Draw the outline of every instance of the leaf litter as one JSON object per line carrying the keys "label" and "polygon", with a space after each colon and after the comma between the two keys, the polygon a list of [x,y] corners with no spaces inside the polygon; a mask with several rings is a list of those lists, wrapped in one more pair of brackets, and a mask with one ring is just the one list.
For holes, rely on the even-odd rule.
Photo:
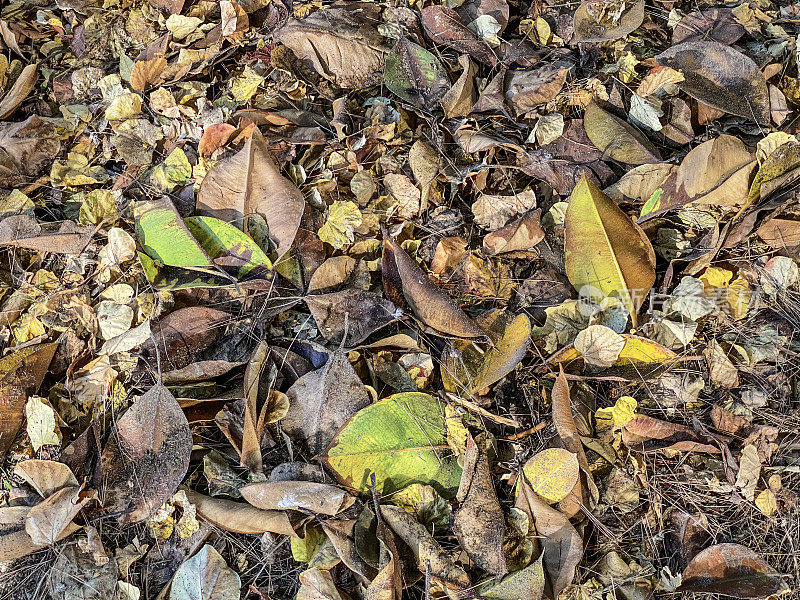
{"label": "leaf litter", "polygon": [[0,596],[12,599],[225,600],[237,598],[318,600],[667,598],[677,594],[765,599],[798,593],[800,532],[800,406],[797,395],[800,217],[797,203],[800,174],[798,38],[800,5],[784,2],[705,3],[597,0],[568,3],[468,0],[439,3],[133,0],[18,1],[0,6]]}

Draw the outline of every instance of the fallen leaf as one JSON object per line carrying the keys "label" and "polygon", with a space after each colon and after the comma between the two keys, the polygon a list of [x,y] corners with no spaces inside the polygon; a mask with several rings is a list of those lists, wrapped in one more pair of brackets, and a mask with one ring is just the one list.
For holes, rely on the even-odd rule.
{"label": "fallen leaf", "polygon": [[7,188],[27,183],[29,177],[34,178],[40,174],[52,161],[53,157],[58,155],[61,147],[61,143],[55,125],[47,122],[38,116],[32,115],[23,121],[14,123],[4,122],[0,124],[0,177],[2,177],[2,188]]}
{"label": "fallen leaf", "polygon": [[316,514],[332,516],[337,514],[353,504],[355,498],[337,487],[328,484],[304,481],[255,482],[244,486],[239,490],[246,501],[257,508],[264,510],[306,510]]}
{"label": "fallen leaf", "polygon": [[377,330],[397,320],[398,316],[394,305],[379,294],[367,291],[345,289],[340,291],[325,294],[305,296],[304,300],[317,325],[320,332],[327,340],[350,347],[359,344]]}
{"label": "fallen leaf", "polygon": [[417,44],[402,37],[397,43],[392,51],[386,57],[386,64],[384,72],[384,83],[388,89],[403,100],[429,110],[434,109],[450,88],[450,83],[443,66],[437,57]]}
{"label": "fallen leaf", "polygon": [[350,201],[340,201],[336,200],[329,208],[325,222],[319,230],[318,233],[320,240],[329,244],[338,250],[354,241],[354,230],[362,224],[363,220],[362,214],[357,205]]}
{"label": "fallen leaf", "polygon": [[542,560],[542,556],[524,568],[509,574],[498,581],[493,579],[478,585],[476,591],[480,598],[499,600],[517,600],[521,599],[532,600],[540,600],[543,594],[545,586],[545,579]]}
{"label": "fallen leaf", "polygon": [[460,53],[471,57],[486,65],[493,66],[497,63],[497,58],[489,46],[474,33],[463,24],[457,12],[445,6],[431,5],[421,10],[421,21],[427,35],[435,42],[454,49]]}
{"label": "fallen leaf", "polygon": [[77,486],[63,488],[30,509],[25,518],[25,531],[35,546],[47,546],[52,545],[61,538],[65,531],[69,529],[71,521],[89,501],[96,497],[96,493],[85,493]]}
{"label": "fallen leaf", "polygon": [[639,451],[648,452],[662,450],[669,450],[677,452],[701,452],[715,454],[720,452],[718,447],[705,441],[690,427],[657,419],[644,415],[639,414],[630,419],[622,429],[622,438],[626,445]]}
{"label": "fallen leaf", "polygon": [[25,66],[14,82],[10,89],[0,99],[0,120],[4,120],[11,116],[34,89],[38,75],[36,63]]}
{"label": "fallen leaf", "polygon": [[629,309],[634,327],[637,322],[636,314],[655,281],[655,255],[650,242],[640,227],[631,221],[609,198],[584,176],[573,191],[565,219],[565,262],[567,275],[571,283],[582,295],[590,297],[617,295]]}
{"label": "fallen leaf", "polygon": [[[104,506],[109,512],[120,511],[119,521],[123,524],[135,523],[150,518],[177,489],[188,469],[192,443],[188,422],[173,395],[161,385],[157,385],[137,399],[129,409],[118,420],[109,440],[103,450]],[[138,482],[132,494],[128,481]]]}
{"label": "fallen leaf", "polygon": [[536,198],[534,192],[528,189],[511,196],[481,195],[472,206],[472,210],[476,223],[487,230],[494,231],[502,228],[510,221],[519,215],[528,213],[536,208]]}
{"label": "fallen leaf", "polygon": [[677,591],[684,592],[715,593],[745,599],[757,599],[790,593],[790,589],[786,583],[774,569],[749,548],[738,544],[717,544],[702,551],[694,557],[683,572],[682,582]]}
{"label": "fallen leaf", "polygon": [[505,518],[494,488],[487,455],[485,436],[480,436],[475,440],[468,436],[463,471],[456,498],[460,505],[453,518],[453,530],[462,547],[473,562],[483,570],[493,575],[502,575],[508,571],[503,549],[503,542],[505,534]]}
{"label": "fallen leaf", "polygon": [[659,64],[675,69],[684,75],[685,80],[678,84],[683,91],[694,98],[710,106],[731,114],[746,118],[768,127],[770,120],[768,87],[761,71],[752,59],[733,48],[715,41],[705,40],[684,42],[670,48],[655,57]]}
{"label": "fallen leaf", "polygon": [[600,42],[622,38],[630,34],[640,26],[644,19],[644,0],[638,0],[631,6],[627,6],[615,23],[611,16],[597,20],[590,9],[593,4],[602,4],[584,0],[575,12],[573,25],[575,32],[575,42]]}
{"label": "fallen leaf", "polygon": [[197,554],[180,565],[172,581],[168,600],[239,600],[241,582],[237,573],[228,567],[227,563],[211,545],[204,545]]}
{"label": "fallen leaf", "polygon": [[483,241],[483,247],[485,252],[490,255],[529,250],[541,241],[546,236],[540,225],[541,208],[526,214],[505,226],[487,235]]}
{"label": "fallen leaf", "polygon": [[323,452],[339,430],[351,417],[370,403],[370,398],[348,359],[346,352],[340,350],[331,354],[323,367],[302,376],[286,391],[290,403],[288,412],[282,422],[282,429],[300,443],[302,447],[313,455]]}
{"label": "fallen leaf", "polygon": [[399,307],[409,307],[420,321],[438,332],[458,337],[471,338],[483,338],[484,334],[477,325],[464,314],[454,300],[439,290],[428,278],[416,262],[397,243],[390,239],[385,239],[383,245],[382,270],[385,292],[389,300]]}
{"label": "fallen leaf", "polygon": [[661,157],[658,151],[649,140],[632,126],[618,117],[600,108],[596,103],[592,101],[586,109],[584,120],[584,125],[587,135],[596,148],[607,158],[613,160],[633,165],[638,165],[661,162]]}
{"label": "fallen leaf", "polygon": [[551,504],[559,502],[569,495],[578,483],[580,470],[578,460],[575,454],[563,448],[551,448],[542,451],[530,458],[525,464],[522,471],[525,480],[534,492],[544,500]]}
{"label": "fallen leaf", "polygon": [[742,450],[739,465],[739,469],[735,483],[736,487],[740,489],[745,499],[752,502],[755,498],[755,493],[761,473],[762,464],[758,454],[757,448],[752,444],[746,444]]}
{"label": "fallen leaf", "polygon": [[364,408],[354,415],[337,434],[321,458],[343,485],[365,493],[371,492],[370,475],[375,473],[377,493],[385,495],[398,491],[414,483],[431,484],[444,498],[453,498],[461,477],[461,470],[447,443],[445,405],[427,394],[410,392],[393,395]]}
{"label": "fallen leaf", "polygon": [[45,445],[51,445],[60,446],[61,442],[61,433],[57,423],[59,419],[53,408],[45,399],[35,396],[31,396],[25,405],[26,429],[34,451],[37,452]]}
{"label": "fallen leaf", "polygon": [[608,327],[601,325],[591,325],[577,334],[573,346],[580,353],[586,363],[602,368],[610,367],[617,362],[625,345],[625,339]]}
{"label": "fallen leaf", "polygon": [[75,476],[67,465],[56,461],[31,459],[19,462],[14,469],[14,474],[28,482],[43,499],[66,487],[78,487],[78,482]]}
{"label": "fallen leaf", "polygon": [[254,128],[252,135],[237,154],[216,163],[203,180],[197,199],[197,210],[200,214],[213,217],[233,224],[248,233],[249,214],[260,214],[268,224],[270,238],[274,241],[279,258],[287,252],[297,233],[305,207],[303,195],[289,180],[282,176],[269,152],[265,141],[258,128]]}

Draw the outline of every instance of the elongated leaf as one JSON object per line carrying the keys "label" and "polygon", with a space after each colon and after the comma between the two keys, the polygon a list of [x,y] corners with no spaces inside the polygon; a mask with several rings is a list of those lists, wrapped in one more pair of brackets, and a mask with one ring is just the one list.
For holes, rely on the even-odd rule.
{"label": "elongated leaf", "polygon": [[137,235],[139,243],[149,257],[158,261],[164,265],[183,268],[204,270],[212,273],[216,271],[210,258],[195,239],[168,198],[164,198],[137,204],[135,211]]}
{"label": "elongated leaf", "polygon": [[586,109],[584,120],[584,125],[587,135],[591,141],[607,158],[632,165],[639,165],[659,162],[661,157],[657,149],[650,143],[648,139],[631,125],[599,107],[594,101]]}
{"label": "elongated leaf", "polygon": [[239,489],[243,497],[252,505],[264,510],[307,510],[318,514],[334,516],[354,503],[355,498],[338,487],[327,484],[308,481],[278,481],[274,482],[261,482],[249,484]]}
{"label": "elongated leaf", "polygon": [[11,88],[0,100],[0,120],[5,119],[12,115],[27,97],[34,88],[37,77],[37,65],[34,63],[26,66],[19,75]]}
{"label": "elongated leaf", "polygon": [[261,133],[255,128],[252,135],[238,153],[215,164],[203,180],[197,199],[197,210],[201,215],[210,216],[228,222],[245,231],[245,218],[254,213],[261,214],[268,224],[270,237],[276,245],[278,256],[282,256],[290,247],[298,231],[305,206],[303,195],[294,184],[280,174],[278,167],[271,156]]}
{"label": "elongated leaf", "polygon": [[263,510],[247,504],[215,497],[206,496],[190,490],[186,490],[187,499],[196,507],[198,516],[221,528],[231,532],[247,534],[258,534],[269,532],[287,535],[295,538],[296,534],[286,513],[281,510]]}
{"label": "elongated leaf", "polygon": [[370,474],[376,475],[376,487],[379,494],[390,494],[415,483],[429,484],[446,498],[453,498],[459,485],[462,470],[448,447],[444,404],[427,394],[413,392],[393,395],[361,410],[353,416],[332,441],[322,458],[341,483],[362,492],[370,492]]}
{"label": "elongated leaf", "polygon": [[629,307],[633,324],[637,323],[636,313],[655,282],[655,254],[650,242],[642,230],[598,188],[584,176],[573,191],[565,219],[565,268],[569,280],[578,291],[590,297],[617,296]]}
{"label": "elongated leaf", "polygon": [[658,63],[682,72],[685,80],[678,84],[682,90],[694,98],[708,105],[728,113],[749,119],[767,127],[770,123],[770,104],[768,87],[761,71],[754,61],[734,48],[715,41],[688,41],[672,47],[656,56]]}
{"label": "elongated leaf", "polygon": [[382,272],[385,294],[397,306],[410,308],[419,320],[429,327],[444,334],[465,338],[485,338],[485,333],[463,313],[454,300],[438,289],[421,268],[396,242],[386,238],[384,242],[382,263],[383,267]]}

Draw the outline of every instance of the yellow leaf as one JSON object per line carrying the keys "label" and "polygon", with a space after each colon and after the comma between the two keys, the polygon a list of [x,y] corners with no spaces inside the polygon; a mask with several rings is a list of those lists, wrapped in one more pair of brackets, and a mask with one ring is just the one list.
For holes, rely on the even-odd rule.
{"label": "yellow leaf", "polygon": [[613,407],[597,409],[595,416],[598,430],[612,429],[618,429],[624,427],[635,415],[635,411],[637,406],[637,402],[632,396],[623,396],[618,399]]}
{"label": "yellow leaf", "polygon": [[772,517],[777,510],[777,500],[773,490],[767,489],[759,493],[755,499],[755,503],[758,509],[767,517]]}
{"label": "yellow leaf", "polygon": [[362,224],[363,220],[362,215],[357,205],[350,201],[336,201],[330,206],[326,221],[318,232],[320,240],[328,243],[336,249],[339,249],[348,244],[354,242],[354,230]]}
{"label": "yellow leaf", "polygon": [[533,490],[543,499],[551,504],[559,502],[568,496],[578,483],[580,471],[577,455],[563,448],[549,448],[538,453],[528,460],[523,469],[523,475]]}
{"label": "yellow leaf", "polygon": [[634,327],[637,323],[636,314],[655,281],[655,253],[647,236],[625,213],[584,175],[573,191],[565,217],[565,269],[570,282],[581,294],[598,300],[605,296],[615,296],[621,299],[629,309]]}

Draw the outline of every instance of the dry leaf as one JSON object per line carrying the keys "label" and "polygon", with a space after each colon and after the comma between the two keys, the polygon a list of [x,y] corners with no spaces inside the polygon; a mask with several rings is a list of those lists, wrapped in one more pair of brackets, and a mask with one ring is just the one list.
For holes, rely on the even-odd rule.
{"label": "dry leaf", "polygon": [[638,165],[661,162],[661,157],[658,151],[646,137],[629,124],[618,117],[600,108],[596,103],[592,101],[586,109],[584,120],[584,125],[586,133],[591,141],[607,158],[632,165]]}
{"label": "dry leaf", "polygon": [[355,502],[355,498],[336,486],[308,481],[280,481],[272,482],[250,483],[239,490],[246,501],[257,508],[264,510],[306,510],[316,514],[333,516],[343,511]]}
{"label": "dry leaf", "polygon": [[545,235],[540,224],[541,208],[526,214],[505,226],[487,235],[483,241],[483,246],[486,253],[490,255],[529,250],[541,241]]}

